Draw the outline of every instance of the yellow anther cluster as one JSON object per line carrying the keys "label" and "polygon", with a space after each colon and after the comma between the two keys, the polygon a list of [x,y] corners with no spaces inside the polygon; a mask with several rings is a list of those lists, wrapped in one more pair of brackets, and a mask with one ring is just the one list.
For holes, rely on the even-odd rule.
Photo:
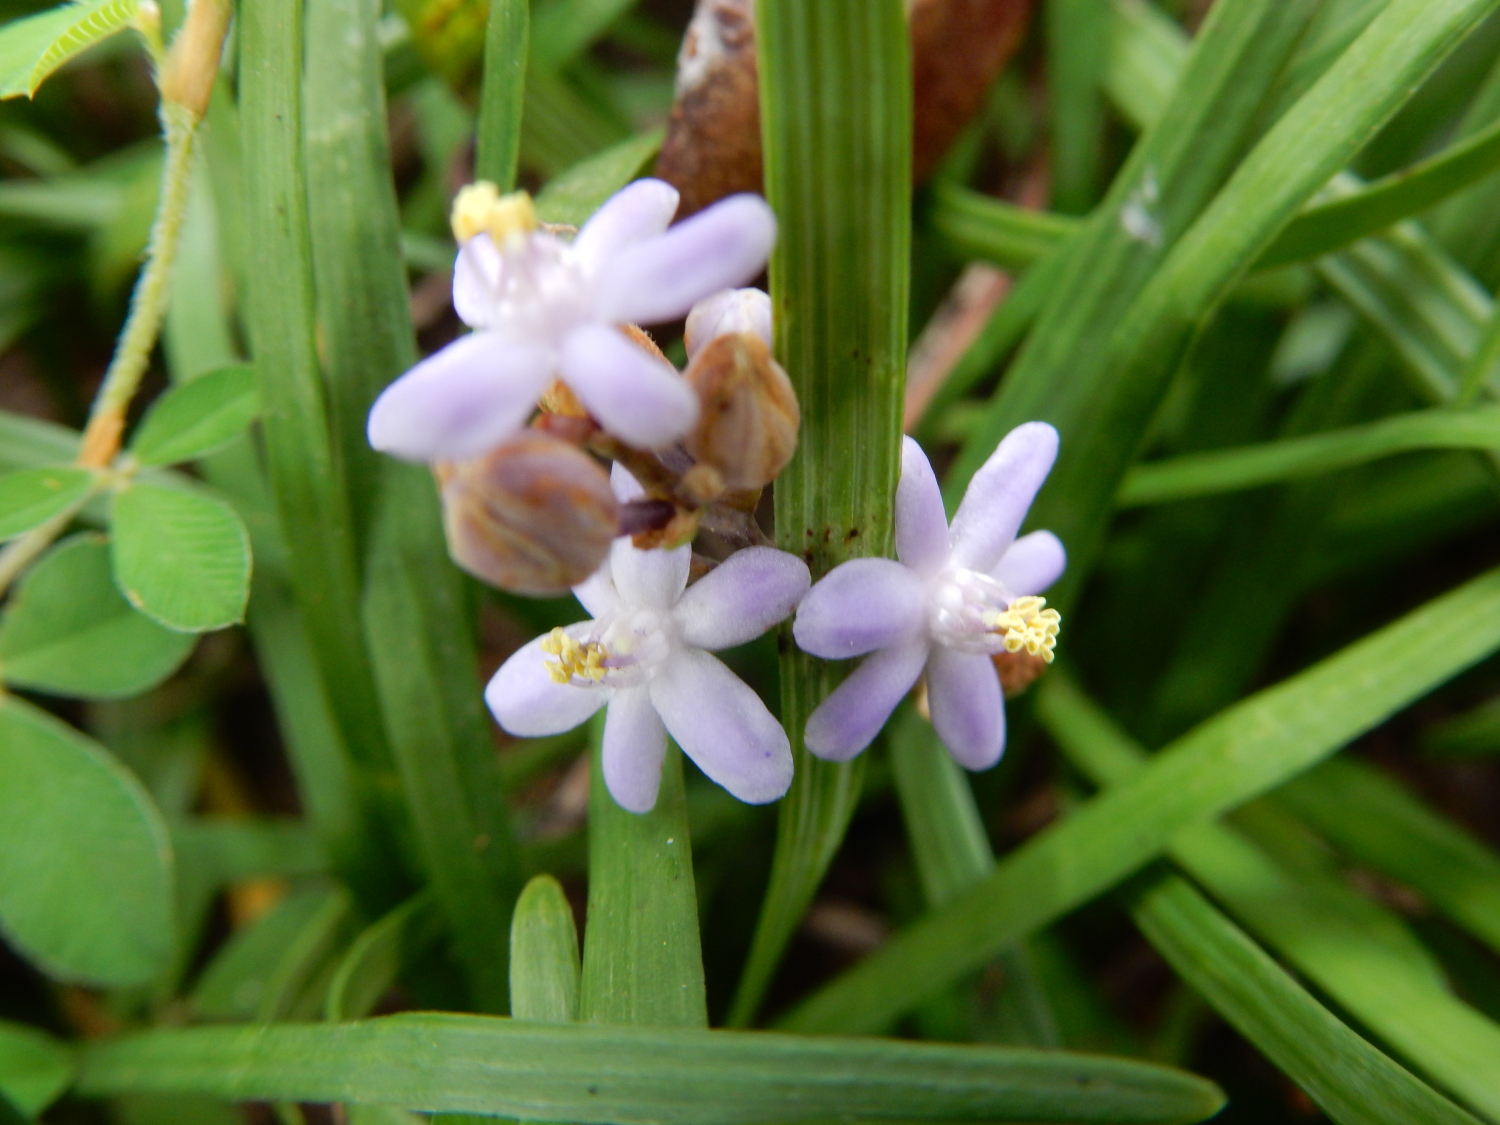
{"label": "yellow anther cluster", "polygon": [[495,183],[479,181],[461,189],[454,200],[450,220],[455,238],[461,245],[477,234],[488,232],[497,247],[503,248],[510,237],[527,235],[537,229],[539,224],[534,204],[528,192],[520,191],[501,196]]}
{"label": "yellow anther cluster", "polygon": [[555,627],[540,646],[543,652],[557,659],[544,662],[553,683],[569,683],[574,678],[590,680],[597,683],[603,680],[607,670],[604,665],[610,654],[604,646],[596,642],[581,642],[565,633],[561,627]]}
{"label": "yellow anther cluster", "polygon": [[986,623],[992,631],[1003,634],[1004,648],[1013,653],[1023,650],[1033,656],[1039,656],[1046,664],[1054,661],[1054,651],[1060,627],[1060,614],[1054,609],[1045,608],[1045,599],[1037,596],[1026,596],[1015,599],[1007,609],[986,615]]}

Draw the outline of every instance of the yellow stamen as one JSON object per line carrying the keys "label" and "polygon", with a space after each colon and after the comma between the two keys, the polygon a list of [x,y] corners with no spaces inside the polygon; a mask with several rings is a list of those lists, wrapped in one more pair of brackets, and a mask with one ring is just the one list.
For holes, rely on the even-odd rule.
{"label": "yellow stamen", "polygon": [[1015,599],[1005,611],[995,611],[986,615],[985,624],[994,632],[1003,634],[1003,641],[1006,651],[1014,653],[1023,650],[1049,664],[1054,661],[1054,650],[1060,627],[1060,614],[1054,609],[1045,608],[1045,599],[1037,596],[1026,596]]}
{"label": "yellow stamen", "polygon": [[450,220],[455,239],[462,244],[479,233],[488,233],[498,248],[503,248],[510,239],[528,234],[537,229],[539,224],[534,204],[529,194],[523,190],[501,196],[496,185],[487,181],[478,181],[461,189],[454,200]]}
{"label": "yellow stamen", "polygon": [[554,627],[540,647],[544,653],[558,659],[543,661],[554,683],[567,683],[575,678],[591,680],[596,683],[602,681],[607,671],[603,664],[611,654],[602,644],[595,642],[581,642],[566,633],[559,627]]}

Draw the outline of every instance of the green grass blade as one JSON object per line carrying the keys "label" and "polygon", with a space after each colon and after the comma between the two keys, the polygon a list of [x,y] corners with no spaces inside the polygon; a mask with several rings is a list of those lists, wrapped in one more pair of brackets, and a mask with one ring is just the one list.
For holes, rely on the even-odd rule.
{"label": "green grass blade", "polygon": [[78,1090],[91,1097],[138,1091],[195,1091],[237,1100],[368,1101],[426,1111],[458,1111],[541,1120],[627,1125],[744,1125],[772,1121],[793,1125],[827,1122],[1190,1122],[1210,1116],[1223,1104],[1222,1094],[1208,1081],[1155,1065],[1054,1052],[715,1031],[538,1024],[459,1015],[405,1015],[335,1026],[157,1031],[84,1048]]}
{"label": "green grass blade", "polygon": [[939,181],[931,190],[929,221],[954,251],[968,259],[981,259],[1005,268],[1025,268],[1052,252],[1063,239],[1077,230],[1078,220],[1023,208],[946,181]]}
{"label": "green grass blade", "polygon": [[1100,181],[1104,115],[1100,78],[1108,63],[1109,45],[1114,19],[1109,0],[1054,0],[1046,6],[1047,73],[1051,132],[1050,165],[1053,209],[1069,215],[1084,212],[1094,203]]}
{"label": "green grass blade", "polygon": [[1166,875],[1132,897],[1132,914],[1140,928],[1172,968],[1303,1089],[1335,1121],[1345,1125],[1392,1125],[1421,1122],[1473,1125],[1477,1120],[1419,1081],[1337,1019],[1183,879]]}
{"label": "green grass blade", "polygon": [[1216,817],[1302,772],[1366,730],[1500,646],[1500,572],[1491,572],[1436,600],[1300,674],[1221,713],[1161,751],[1139,777],[1092,800],[1061,823],[1033,837],[969,891],[897,935],[879,951],[813,995],[783,1021],[789,1030],[862,1032],[878,1028],[939,987],[978,967],[988,956],[1108,888],[1163,851],[1182,828]]}
{"label": "green grass blade", "polygon": [[433,946],[442,935],[442,916],[428,894],[419,892],[362,931],[352,943],[335,969],[328,985],[323,1014],[331,1022],[368,1016],[389,989],[397,982],[403,969]]}
{"label": "green grass blade", "polygon": [[209,883],[216,888],[256,878],[283,878],[327,873],[328,860],[315,833],[304,822],[287,819],[244,819],[225,817],[200,817],[174,822],[170,827],[174,846],[180,856],[191,855],[204,871]]}
{"label": "green grass blade", "polygon": [[1417,890],[1437,908],[1495,950],[1500,950],[1500,856],[1404,791],[1400,786],[1370,767],[1354,761],[1333,760],[1299,778],[1278,794],[1298,815],[1337,846],[1360,861]]}
{"label": "green grass blade", "polygon": [[[309,244],[302,136],[303,10],[297,0],[271,0],[248,7],[239,21],[240,83],[248,326],[261,385],[266,466],[282,523],[297,530],[286,542],[296,602],[330,707],[357,774],[359,800],[372,806],[365,823],[371,830],[389,833],[402,814],[392,797],[398,792],[373,675],[361,632],[351,625],[360,619],[359,571],[344,465],[332,436],[315,339],[312,263]],[[363,904],[372,913],[395,904],[400,895],[399,864],[389,859],[364,871],[358,885]],[[365,845],[391,854],[394,845],[376,838]]]}
{"label": "green grass blade", "polygon": [[[1200,824],[1177,836],[1169,855],[1243,924],[1367,1027],[1437,1082],[1492,1118],[1500,1109],[1500,1092],[1492,1078],[1500,1069],[1500,1028],[1451,994],[1437,964],[1398,918],[1353,890],[1338,875],[1287,871],[1238,832],[1220,825]],[[1116,784],[1140,773],[1148,756],[1064,676],[1057,678],[1042,699],[1041,720],[1072,762],[1101,784]],[[1396,1068],[1412,1092],[1421,1084]],[[1394,1099],[1389,1091],[1374,1098],[1376,1107]]]}
{"label": "green grass blade", "polygon": [[544,222],[580,227],[608,197],[644,172],[657,154],[665,134],[661,127],[623,140],[584,160],[551,180],[537,197],[536,204],[539,218]]}
{"label": "green grass blade", "polygon": [[1380,231],[1439,202],[1500,167],[1500,122],[1428,159],[1367,186],[1343,198],[1308,208],[1289,224],[1257,261],[1258,268],[1267,268],[1320,256]]}
{"label": "green grass blade", "polygon": [[[903,7],[897,0],[837,0],[814,6],[791,0],[765,0],[756,9],[766,193],[779,221],[779,238],[770,263],[776,357],[789,374],[801,404],[802,424],[798,452],[776,483],[776,545],[806,559],[815,580],[847,558],[890,554],[893,540],[892,504],[898,471],[909,286],[911,123],[910,57]],[[805,719],[846,670],[787,647],[780,660],[782,720],[792,741],[797,773],[781,808],[770,885],[729,1021],[737,1027],[751,1022],[787,943],[843,836],[860,788],[863,760],[834,765],[813,759],[801,745]]]}
{"label": "green grass blade", "polygon": [[549,875],[539,875],[530,880],[517,900],[511,928],[510,987],[512,1015],[517,1019],[538,1022],[569,1023],[578,1019],[581,971],[577,932],[571,906],[560,884]]}
{"label": "green grass blade", "polygon": [[[377,393],[417,359],[400,248],[400,227],[389,159],[375,9],[357,0],[313,0],[307,5],[309,62],[306,81],[310,120],[308,143],[316,278],[328,381],[351,474],[349,486],[369,492],[364,627],[388,735],[433,896],[445,915],[476,1003],[485,1011],[505,1012],[508,986],[505,937],[520,880],[515,841],[503,799],[490,730],[479,696],[472,624],[460,576],[448,559],[435,487],[427,470],[372,453],[365,437],[365,419]],[[359,498],[351,493],[351,507],[360,512]]]}
{"label": "green grass blade", "polygon": [[[669,746],[655,808],[646,815],[623,810],[609,794],[604,782],[598,737],[593,750],[589,820],[589,893],[578,1019],[588,1023],[667,1027],[708,1025],[691,847],[679,749]],[[602,722],[594,724],[602,738]]]}
{"label": "green grass blade", "polygon": [[486,31],[483,80],[480,94],[476,144],[475,177],[497,184],[502,192],[513,190],[520,150],[530,31],[530,0],[490,0]]}
{"label": "green grass blade", "polygon": [[1253,446],[1190,455],[1135,466],[1124,480],[1118,501],[1121,506],[1150,505],[1256,487],[1350,468],[1383,457],[1419,449],[1500,449],[1500,406],[1485,406],[1466,413],[1437,410],[1394,416],[1370,424]]}

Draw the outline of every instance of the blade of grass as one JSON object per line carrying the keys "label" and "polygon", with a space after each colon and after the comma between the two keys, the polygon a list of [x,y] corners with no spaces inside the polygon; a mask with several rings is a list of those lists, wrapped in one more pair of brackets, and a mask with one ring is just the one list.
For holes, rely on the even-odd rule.
{"label": "blade of grass", "polygon": [[751,1125],[758,1122],[888,1121],[893,1122],[1189,1122],[1211,1116],[1224,1102],[1216,1087],[1200,1078],[1155,1065],[1053,1052],[698,1030],[629,1028],[527,1023],[474,1016],[424,1014],[337,1025],[157,1031],[87,1046],[81,1056],[78,1089],[88,1097],[147,1090],[198,1091],[236,1100],[369,1101],[428,1111],[464,1111],[542,1120],[629,1125]]}
{"label": "blade of grass", "polygon": [[1045,8],[1049,107],[1051,119],[1050,167],[1053,208],[1065,214],[1081,214],[1093,204],[1099,187],[1104,118],[1099,79],[1107,63],[1113,18],[1109,0],[1053,0]]}
{"label": "blade of grass", "polygon": [[[1169,849],[1170,857],[1244,924],[1371,1031],[1444,1087],[1492,1118],[1500,1108],[1500,1095],[1491,1076],[1500,1071],[1500,1028],[1450,993],[1435,962],[1400,920],[1332,875],[1318,878],[1284,869],[1241,834],[1224,825],[1200,824],[1178,835]],[[1150,758],[1064,674],[1054,677],[1039,700],[1039,717],[1072,763],[1102,785],[1118,784],[1138,774]],[[1390,1092],[1370,1098],[1366,1112],[1392,1099]],[[1403,1074],[1413,1091],[1421,1084]]]}
{"label": "blade of grass", "polygon": [[782,1022],[789,1030],[863,1032],[878,1028],[939,987],[978,967],[988,956],[1107,889],[1162,852],[1181,829],[1218,816],[1307,769],[1377,723],[1500,646],[1500,570],[1475,579],[1288,680],[1233,706],[1162,750],[1138,777],[1093,799],[1062,822],[1034,836],[971,889],[898,934],[881,949],[807,999]]}
{"label": "blade of grass", "polygon": [[[893,540],[892,504],[897,476],[906,346],[910,233],[911,81],[906,22],[900,0],[835,0],[814,6],[791,0],[764,0],[756,9],[766,193],[780,224],[770,269],[776,329],[775,356],[790,375],[802,408],[799,451],[776,483],[776,545],[805,558],[815,579],[850,557],[890,554]],[[863,761],[830,764],[811,757],[802,745],[803,726],[812,709],[835,685],[843,669],[800,653],[789,643],[780,659],[782,714],[796,757],[796,778],[779,811],[778,836],[769,889],[728,1021],[733,1027],[751,1023],[782,953],[844,834],[860,789]]]}
{"label": "blade of grass", "polygon": [[1123,507],[1157,504],[1282,482],[1360,465],[1378,458],[1419,449],[1500,449],[1500,406],[1485,406],[1462,414],[1442,409],[1394,416],[1364,425],[1235,449],[1217,450],[1138,465],[1124,478],[1118,502]]}
{"label": "blade of grass", "polygon": [[530,0],[490,0],[485,41],[483,83],[480,91],[475,168],[476,179],[487,180],[498,185],[501,192],[510,192],[514,186],[520,150],[530,34]]}

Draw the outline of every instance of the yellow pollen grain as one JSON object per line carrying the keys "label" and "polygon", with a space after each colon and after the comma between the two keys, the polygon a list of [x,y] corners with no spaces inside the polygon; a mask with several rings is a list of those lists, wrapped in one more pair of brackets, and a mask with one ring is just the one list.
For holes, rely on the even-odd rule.
{"label": "yellow pollen grain", "polygon": [[602,681],[607,671],[603,664],[611,654],[602,644],[595,642],[581,642],[566,633],[559,627],[554,627],[540,647],[544,653],[557,659],[543,661],[552,681],[559,684],[571,682],[575,678],[590,680],[596,683]]}
{"label": "yellow pollen grain", "polygon": [[539,224],[534,204],[529,194],[523,190],[501,196],[496,185],[487,181],[478,181],[461,189],[454,200],[450,220],[455,239],[461,244],[480,233],[488,233],[497,247],[503,249],[507,241],[517,236],[523,236],[537,229]]}
{"label": "yellow pollen grain", "polygon": [[1023,650],[1049,664],[1054,661],[1054,651],[1060,627],[1060,614],[1054,609],[1045,608],[1045,599],[1037,596],[1027,596],[1015,599],[1004,611],[995,611],[986,615],[985,624],[994,632],[1002,634],[1005,651],[1013,653]]}

